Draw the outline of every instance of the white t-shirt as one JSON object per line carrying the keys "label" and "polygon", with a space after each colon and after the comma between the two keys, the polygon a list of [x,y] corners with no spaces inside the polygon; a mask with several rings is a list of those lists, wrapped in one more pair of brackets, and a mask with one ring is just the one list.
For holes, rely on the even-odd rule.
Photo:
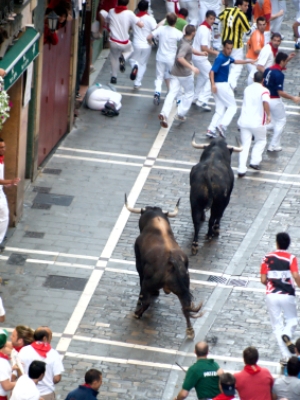
{"label": "white t-shirt", "polygon": [[1,317],[5,315],[5,311],[1,297],[0,298],[0,317]]}
{"label": "white t-shirt", "polygon": [[[196,35],[195,35],[192,47],[196,50],[198,51],[202,51],[200,46],[206,46],[209,48],[211,47],[212,33],[211,29],[204,25],[200,25],[197,30]],[[209,58],[206,56],[197,56],[193,54],[192,59],[195,60],[204,60]]]}
{"label": "white t-shirt", "polygon": [[156,60],[167,63],[174,62],[177,50],[177,43],[183,38],[183,33],[174,27],[171,27],[167,25],[165,26],[161,26],[152,32],[154,38],[159,40],[159,45],[158,50],[156,56]]}
{"label": "white t-shirt", "polygon": [[0,357],[0,396],[6,396],[8,393],[8,391],[5,391],[2,386],[1,383],[2,382],[7,380],[11,381],[12,369],[10,362],[8,360],[1,358]]}
{"label": "white t-shirt", "polygon": [[41,396],[47,394],[54,392],[55,386],[53,382],[53,377],[61,374],[64,370],[60,355],[55,349],[51,349],[47,354],[46,359],[38,354],[31,345],[29,345],[24,347],[20,350],[19,355],[20,360],[24,367],[25,374],[28,374],[29,367],[33,360],[37,360],[42,361],[46,363],[46,372],[44,377],[42,381],[38,382],[37,387],[39,391]]}
{"label": "white t-shirt", "polygon": [[157,24],[154,18],[148,14],[141,17],[140,16],[140,20],[144,23],[144,27],[142,28],[141,28],[136,25],[134,25],[133,30],[133,43],[134,47],[139,48],[149,48],[149,44],[147,40],[147,36],[156,28]]}
{"label": "white t-shirt", "polygon": [[209,9],[214,10],[216,8],[221,6],[222,2],[219,0],[200,0],[200,9],[202,5]]}
{"label": "white t-shirt", "polygon": [[[4,163],[0,163],[0,180],[4,180]],[[0,185],[0,191],[4,190],[3,189],[3,185]]]}
{"label": "white t-shirt", "polygon": [[110,33],[110,37],[119,41],[125,42],[125,41],[129,40],[129,28],[135,26],[139,20],[139,19],[133,12],[129,10],[125,10],[119,13],[115,13],[115,9],[110,9],[108,13],[107,20],[109,24]]}
{"label": "white t-shirt", "polygon": [[[262,49],[259,54],[259,56],[255,64],[256,66],[259,65],[263,66],[266,69],[272,66],[275,62],[275,58],[273,53],[270,44],[266,44]],[[257,73],[257,69],[253,68],[249,75],[249,76],[253,78],[255,73],[256,71]]]}
{"label": "white t-shirt", "polygon": [[11,396],[10,400],[39,400],[41,396],[36,384],[34,383],[32,379],[30,379],[28,375],[22,375],[17,381],[15,387],[12,392],[12,396]]}
{"label": "white t-shirt", "polygon": [[262,127],[265,123],[266,118],[263,106],[263,102],[270,102],[270,91],[259,83],[255,82],[245,88],[244,92],[243,103],[240,116],[238,120],[238,126],[245,128],[255,128]]}

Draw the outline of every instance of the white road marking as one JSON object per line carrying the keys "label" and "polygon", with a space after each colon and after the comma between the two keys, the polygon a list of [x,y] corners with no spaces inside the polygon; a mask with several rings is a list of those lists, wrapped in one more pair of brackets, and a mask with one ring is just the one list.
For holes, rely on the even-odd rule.
{"label": "white road marking", "polygon": [[76,160],[93,162],[104,163],[119,165],[124,165],[138,167],[140,168],[143,167],[143,164],[127,162],[112,160],[96,158],[88,157],[76,156],[61,154],[53,154],[53,157],[56,158],[60,158],[71,159]]}
{"label": "white road marking", "polygon": [[98,260],[98,257],[83,255],[74,254],[70,253],[64,253],[47,251],[30,249],[14,247],[6,246],[5,249],[6,251],[17,252],[33,254],[48,255],[50,255],[58,257],[65,257],[82,259],[97,260]]}
{"label": "white road marking", "polygon": [[87,150],[75,148],[63,147],[59,147],[58,150],[68,151],[75,152],[91,154],[96,154],[100,155],[117,157],[126,158],[130,158],[137,159],[146,160],[146,157],[129,154],[116,153],[108,152],[97,151],[91,150]]}

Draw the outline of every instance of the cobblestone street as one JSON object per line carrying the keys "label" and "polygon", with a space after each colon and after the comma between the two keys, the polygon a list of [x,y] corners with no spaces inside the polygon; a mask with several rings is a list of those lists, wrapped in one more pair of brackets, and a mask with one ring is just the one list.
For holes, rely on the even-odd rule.
{"label": "cobblestone street", "polygon": [[[193,105],[184,124],[174,121],[169,129],[161,129],[157,116],[161,108],[152,104],[155,73],[155,48],[153,50],[142,87],[139,91],[133,90],[128,67],[125,74],[119,74],[117,89],[123,96],[120,117],[106,118],[99,112],[81,108],[74,129],[67,135],[42,168],[36,181],[27,185],[22,221],[10,231],[5,251],[0,257],[0,271],[4,282],[0,289],[6,311],[5,328],[12,330],[18,323],[37,327],[46,324],[54,331],[53,345],[64,357],[65,374],[56,389],[58,399],[64,399],[69,391],[82,382],[85,371],[93,367],[103,371],[103,385],[98,399],[172,400],[182,385],[184,374],[174,362],[187,368],[195,361],[194,344],[200,340],[209,340],[211,356],[227,371],[238,371],[243,367],[242,350],[249,345],[257,346],[260,354],[260,365],[268,367],[273,374],[280,373],[280,352],[272,332],[264,300],[265,289],[260,283],[260,263],[264,254],[275,247],[275,233],[285,229],[292,237],[291,252],[300,258],[300,174],[299,107],[290,101],[285,101],[288,117],[282,142],[283,152],[263,154],[262,171],[248,171],[243,180],[236,177],[238,154],[232,154],[232,165],[236,179],[230,202],[221,222],[220,237],[206,242],[207,221],[202,224],[199,237],[199,252],[195,257],[191,255],[193,231],[189,199],[189,172],[199,159],[201,151],[192,148],[191,141],[195,130],[197,142],[206,141],[205,133],[213,113],[203,112]],[[184,251],[188,254],[192,292],[196,303],[204,301],[204,317],[192,321],[196,334],[194,342],[185,338],[186,323],[177,297],[161,292],[141,319],[136,321],[133,315],[139,292],[139,282],[135,267],[134,242],[139,233],[137,215],[130,214],[123,205],[126,192],[131,206],[156,205],[171,211],[180,197],[179,215],[170,221],[176,238]],[[300,51],[286,70],[285,90],[295,96],[300,92],[299,73]],[[289,1],[288,15],[284,22],[282,50],[293,52],[292,23],[295,13]],[[104,59],[109,51],[103,51],[98,62],[97,82],[109,83],[111,66]],[[236,123],[239,112],[230,126],[227,143],[235,145],[238,133]],[[237,89],[237,104],[241,107],[242,95],[247,80],[245,67]],[[155,17],[159,19],[164,13],[164,4],[155,1],[153,5]],[[171,114],[172,120],[176,112],[175,103]],[[188,398],[196,399],[194,390]],[[300,338],[300,325],[295,335]]]}

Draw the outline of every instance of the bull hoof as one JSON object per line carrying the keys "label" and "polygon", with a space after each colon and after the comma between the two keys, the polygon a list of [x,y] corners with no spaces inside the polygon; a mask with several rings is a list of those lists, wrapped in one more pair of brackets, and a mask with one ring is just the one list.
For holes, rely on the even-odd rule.
{"label": "bull hoof", "polygon": [[192,255],[196,255],[198,251],[198,244],[197,242],[193,242],[191,250],[192,251]]}
{"label": "bull hoof", "polygon": [[193,340],[195,336],[195,333],[193,328],[187,328],[186,330],[186,334],[188,339]]}
{"label": "bull hoof", "polygon": [[135,311],[133,315],[135,317],[133,318],[140,319],[141,317],[141,315],[137,312],[139,311]]}
{"label": "bull hoof", "polygon": [[207,235],[206,233],[205,239],[210,241],[210,239],[211,241],[213,236],[208,234]]}

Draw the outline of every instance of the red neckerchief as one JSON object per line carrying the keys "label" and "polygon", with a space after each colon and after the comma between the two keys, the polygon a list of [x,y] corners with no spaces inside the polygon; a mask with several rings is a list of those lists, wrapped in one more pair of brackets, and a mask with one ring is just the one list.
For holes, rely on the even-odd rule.
{"label": "red neckerchief", "polygon": [[205,26],[211,30],[212,30],[212,26],[207,23],[207,21],[205,21],[201,23],[200,26],[204,25]]}
{"label": "red neckerchief", "polygon": [[212,399],[215,400],[230,400],[235,398],[235,397],[231,395],[230,396],[223,394],[225,393],[220,393],[219,395]]}
{"label": "red neckerchief", "polygon": [[0,157],[0,164],[4,164],[4,155],[3,155],[1,156]]}
{"label": "red neckerchief", "polygon": [[277,64],[275,64],[269,68],[272,70],[278,70],[282,71],[286,69],[284,68],[283,68],[279,65]]}
{"label": "red neckerchief", "polygon": [[49,343],[39,342],[33,342],[31,345],[38,354],[44,358],[46,358],[47,354],[51,349],[51,345]]}
{"label": "red neckerchief", "polygon": [[182,14],[178,13],[179,14],[176,14],[178,18],[185,19],[185,18]]}
{"label": "red neckerchief", "polygon": [[257,365],[245,365],[244,370],[251,375],[253,375],[259,373],[261,371],[261,367]]}
{"label": "red neckerchief", "polygon": [[119,6],[119,5],[114,8],[116,14],[122,13],[121,12],[126,10],[128,9],[127,6]]}
{"label": "red neckerchief", "polygon": [[13,346],[13,347],[17,352],[21,352],[19,351],[25,346]]}
{"label": "red neckerchief", "polygon": [[0,358],[1,358],[5,359],[9,361],[10,359],[11,358],[7,355],[1,352],[0,353]]}
{"label": "red neckerchief", "polygon": [[81,385],[81,386],[89,388],[91,388],[91,386],[90,385],[85,383],[86,384]]}
{"label": "red neckerchief", "polygon": [[145,15],[148,15],[147,11],[138,11],[140,12],[136,14],[137,17],[141,17]]}
{"label": "red neckerchief", "polygon": [[273,46],[271,42],[267,43],[269,44],[273,53],[274,57],[275,58],[278,52],[278,48],[273,47]]}

